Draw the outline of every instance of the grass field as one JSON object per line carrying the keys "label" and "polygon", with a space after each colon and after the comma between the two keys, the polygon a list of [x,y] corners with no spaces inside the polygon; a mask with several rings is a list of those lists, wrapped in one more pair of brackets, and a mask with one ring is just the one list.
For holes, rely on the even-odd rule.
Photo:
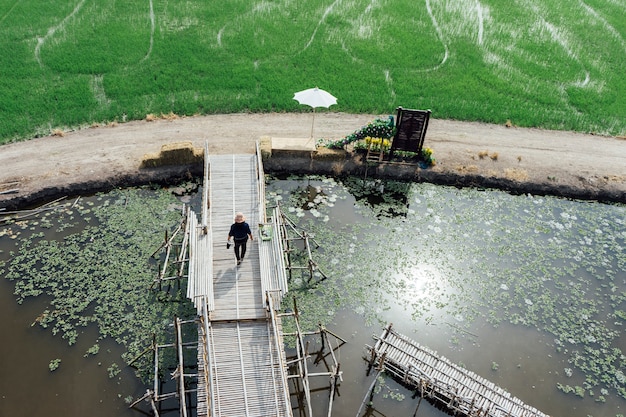
{"label": "grass field", "polygon": [[317,85],[339,97],[332,111],[391,114],[396,107],[432,109],[434,117],[529,126],[626,136],[626,2],[622,0],[306,0],[225,0],[218,2],[191,0],[173,2],[154,0],[76,0],[68,1],[0,0],[0,143],[92,124],[145,118],[146,114],[175,113],[181,115],[234,112],[311,111],[292,99],[294,92]]}

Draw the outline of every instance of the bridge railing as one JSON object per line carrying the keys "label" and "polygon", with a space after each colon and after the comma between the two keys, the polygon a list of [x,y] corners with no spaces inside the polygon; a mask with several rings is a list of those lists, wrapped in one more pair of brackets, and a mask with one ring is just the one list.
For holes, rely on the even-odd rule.
{"label": "bridge railing", "polygon": [[210,186],[211,170],[210,160],[208,152],[208,142],[205,142],[204,157],[204,172],[202,198],[202,208],[200,224],[198,222],[196,213],[190,210],[188,217],[189,229],[189,263],[187,297],[193,301],[199,315],[201,314],[202,304],[202,300],[204,299],[210,312],[214,310],[213,278],[213,262],[203,262],[204,259],[212,259],[213,246],[211,228],[211,208],[212,190]]}
{"label": "bridge railing", "polygon": [[285,267],[284,249],[280,229],[281,228],[280,221],[281,217],[278,209],[276,207],[270,223],[267,223],[263,226],[271,230],[271,237],[264,239],[260,239],[259,247],[261,266],[261,285],[263,294],[269,294],[272,298],[274,307],[280,309],[282,298],[287,294],[288,290],[287,274]]}
{"label": "bridge railing", "polygon": [[[203,395],[205,398],[198,398],[198,405],[202,404],[207,410],[206,416],[211,416],[215,415],[215,400],[208,389],[209,385],[213,379],[212,369],[210,360],[211,356],[211,345],[209,341],[210,333],[210,326],[209,309],[207,297],[203,297],[201,309],[200,322],[200,332],[202,339],[202,344],[198,348],[201,361],[199,359],[199,364],[201,363],[203,369],[199,369],[198,371],[204,379],[203,389],[198,391],[198,395]],[[200,412],[198,409],[198,415],[206,415]]]}
{"label": "bridge railing", "polygon": [[285,268],[284,253],[284,249],[280,231],[282,226],[280,223],[282,217],[278,208],[274,208],[270,223],[268,222],[265,195],[265,176],[259,142],[256,143],[257,173],[257,182],[259,201],[259,232],[258,236],[261,267],[261,278],[262,294],[267,294],[273,301],[272,308],[280,309],[281,302],[288,290],[287,276]]}
{"label": "bridge railing", "polygon": [[259,224],[266,224],[266,214],[265,187],[265,177],[262,159],[259,142],[257,140],[256,144],[257,172],[257,181],[259,204],[259,218],[258,220]]}
{"label": "bridge railing", "polygon": [[204,171],[203,184],[202,207],[202,216],[201,223],[203,228],[207,228],[204,230],[210,230],[210,225],[209,223],[211,218],[210,213],[211,198],[210,181],[210,161],[208,147],[208,141],[206,141],[204,151]]}
{"label": "bridge railing", "polygon": [[283,227],[282,222],[282,216],[278,207],[275,207],[273,211],[272,220],[272,225],[274,233],[274,237],[272,241],[274,248],[273,248],[276,265],[276,271],[278,287],[282,292],[283,297],[288,293],[288,281],[287,272],[285,264],[285,250],[281,231]]}
{"label": "bridge railing", "polygon": [[282,385],[285,388],[282,390],[284,397],[284,404],[285,406],[284,415],[288,416],[292,416],[291,408],[290,395],[288,387],[287,366],[286,358],[284,355],[284,343],[281,331],[282,325],[278,323],[280,319],[277,315],[276,308],[273,304],[273,298],[268,291],[266,301],[270,312],[272,333],[275,351],[278,353],[280,365],[280,377]]}

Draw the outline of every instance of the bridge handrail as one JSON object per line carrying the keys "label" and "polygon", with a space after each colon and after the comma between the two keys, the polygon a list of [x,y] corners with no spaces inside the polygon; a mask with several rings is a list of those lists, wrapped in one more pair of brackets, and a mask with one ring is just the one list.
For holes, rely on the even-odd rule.
{"label": "bridge handrail", "polygon": [[257,181],[259,201],[259,217],[258,222],[262,224],[266,223],[265,192],[265,177],[261,153],[260,148],[259,141],[257,141],[255,146],[257,162]]}
{"label": "bridge handrail", "polygon": [[288,281],[285,264],[284,249],[283,240],[281,234],[282,227],[281,222],[282,216],[279,208],[275,207],[273,211],[272,218],[274,235],[273,239],[274,251],[274,255],[276,259],[276,272],[278,281],[278,285],[282,293],[283,298],[288,292]]}
{"label": "bridge handrail", "polygon": [[[282,337],[278,329],[276,311],[273,304],[273,298],[268,291],[266,299],[270,313],[273,337],[276,351],[280,357],[280,375],[283,387],[288,387],[286,371],[287,366],[285,357],[283,355],[284,349]],[[285,415],[291,415],[291,407],[290,394],[288,389],[283,389],[285,409]]]}
{"label": "bridge handrail", "polygon": [[210,325],[208,301],[207,297],[203,297],[201,323],[206,339],[204,344],[203,342],[204,370],[203,369],[206,389],[206,394],[209,400],[207,405],[209,410],[209,416],[215,415],[215,401],[208,388],[213,378],[211,362],[211,350],[210,352],[211,345],[208,340],[210,336]]}
{"label": "bridge handrail", "polygon": [[210,189],[210,162],[208,146],[208,141],[205,141],[204,154],[204,171],[203,184],[202,207],[202,218],[201,223],[203,228],[208,228],[204,230],[207,230],[211,229],[209,224],[211,218],[210,213],[211,194]]}
{"label": "bridge handrail", "polygon": [[202,304],[203,299],[200,297],[208,296],[205,300],[208,305],[207,307],[211,312],[214,308],[213,299],[213,266],[212,262],[198,264],[202,260],[198,255],[200,252],[208,255],[209,259],[212,259],[213,243],[211,229],[211,210],[212,188],[210,184],[211,175],[210,171],[211,169],[210,158],[208,152],[208,141],[206,141],[204,151],[204,171],[202,197],[202,210],[200,214],[201,220],[199,225],[195,212],[190,211],[188,220],[190,225],[189,246],[189,263],[187,297],[192,300],[199,314],[201,314]]}

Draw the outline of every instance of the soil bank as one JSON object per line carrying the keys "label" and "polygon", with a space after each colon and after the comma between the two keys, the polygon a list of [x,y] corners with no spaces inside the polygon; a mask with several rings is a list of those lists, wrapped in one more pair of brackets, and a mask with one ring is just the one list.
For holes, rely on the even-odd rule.
{"label": "soil bank", "polygon": [[[368,168],[359,155],[345,153],[340,155],[291,153],[275,154],[265,162],[267,172],[318,173],[337,175],[351,174],[364,175],[366,168],[368,177],[381,177],[407,179],[452,185],[503,189],[513,193],[526,193],[611,202],[626,203],[626,139],[558,131],[551,131],[436,119],[431,119],[424,144],[433,149],[437,164],[424,170],[414,167],[383,165]],[[261,137],[292,138],[307,138],[311,134],[312,113],[296,113],[244,114],[240,113],[138,121],[92,127],[0,146],[0,209],[12,210],[38,204],[62,196],[70,196],[128,186],[152,183],[167,184],[200,175],[202,164],[165,166],[157,168],[142,168],[141,164],[146,155],[158,153],[163,145],[178,142],[191,142],[194,147],[201,148],[208,142],[209,154],[253,153]],[[315,115],[314,134],[316,138],[337,139],[351,133],[380,115],[319,112]]]}

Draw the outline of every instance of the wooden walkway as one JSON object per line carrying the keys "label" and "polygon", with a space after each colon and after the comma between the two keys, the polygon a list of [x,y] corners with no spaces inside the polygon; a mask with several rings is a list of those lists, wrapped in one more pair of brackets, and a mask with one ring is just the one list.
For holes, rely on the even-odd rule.
{"label": "wooden walkway", "polygon": [[[284,270],[282,248],[277,239],[260,240],[260,227],[274,227],[266,222],[264,192],[264,176],[261,163],[257,155],[222,155],[206,158],[202,220],[197,220],[193,211],[190,217],[190,240],[188,297],[194,301],[199,315],[197,415],[214,417],[231,416],[292,416],[287,377],[287,370],[280,319],[275,311],[287,287]],[[248,242],[245,260],[238,267],[232,248],[226,249],[227,236],[236,212],[243,212],[256,240]]]}
{"label": "wooden walkway", "polygon": [[377,364],[379,368],[404,384],[415,390],[422,396],[446,408],[455,415],[475,417],[548,417],[547,415],[524,403],[501,388],[474,373],[452,363],[447,359],[394,331],[390,323],[384,330],[374,347],[368,347],[371,355],[371,364]]}

